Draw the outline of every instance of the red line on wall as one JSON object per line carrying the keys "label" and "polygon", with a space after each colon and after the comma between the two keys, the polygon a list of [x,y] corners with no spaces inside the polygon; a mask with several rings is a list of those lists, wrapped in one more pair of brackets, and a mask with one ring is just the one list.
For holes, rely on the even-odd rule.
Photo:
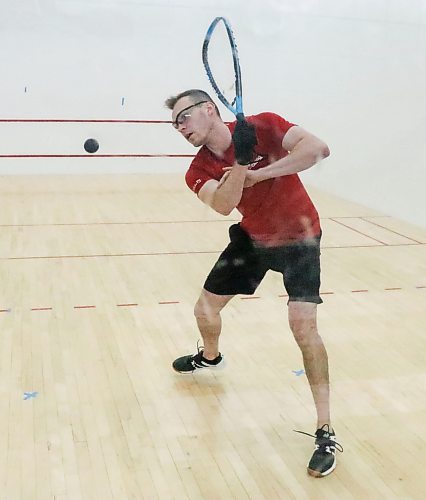
{"label": "red line on wall", "polygon": [[353,290],[350,292],[355,293],[365,293],[369,291],[370,290]]}
{"label": "red line on wall", "polygon": [[402,288],[400,287],[394,287],[392,288],[385,288],[386,291],[393,291],[402,290]]}
{"label": "red line on wall", "polygon": [[0,158],[97,158],[164,158],[192,158],[196,155],[174,154],[73,154],[75,155],[69,154],[9,154],[7,155],[0,155]]}
{"label": "red line on wall", "polygon": [[130,303],[128,304],[117,304],[117,307],[131,307],[138,306],[138,304],[136,303]]}
{"label": "red line on wall", "polygon": [[83,306],[74,306],[74,309],[93,309],[97,307],[93,305],[85,305]]}
{"label": "red line on wall", "polygon": [[[5,119],[0,119],[0,123],[119,123],[142,124],[172,124],[172,122],[168,120],[148,120],[126,119],[25,119],[7,118]],[[228,124],[232,122],[225,121]]]}
{"label": "red line on wall", "polygon": [[179,304],[181,302],[177,301],[160,301],[162,302],[158,302],[158,304],[163,305],[175,304]]}
{"label": "red line on wall", "polygon": [[134,120],[112,119],[0,119],[0,123],[134,123],[139,124],[143,123],[152,124],[171,124],[171,121],[157,120]]}
{"label": "red line on wall", "polygon": [[50,311],[54,309],[51,307],[45,307],[43,308],[31,308],[31,311]]}

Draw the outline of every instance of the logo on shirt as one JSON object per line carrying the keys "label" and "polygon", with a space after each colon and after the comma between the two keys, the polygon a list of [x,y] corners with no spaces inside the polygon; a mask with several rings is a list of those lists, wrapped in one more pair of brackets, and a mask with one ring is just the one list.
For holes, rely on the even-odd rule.
{"label": "logo on shirt", "polygon": [[249,165],[248,168],[251,169],[255,169],[253,168],[257,167],[258,163],[262,161],[266,158],[267,158],[266,156],[258,155],[257,156]]}
{"label": "logo on shirt", "polygon": [[194,184],[192,188],[192,189],[195,193],[196,188],[202,181],[201,179],[197,179]]}

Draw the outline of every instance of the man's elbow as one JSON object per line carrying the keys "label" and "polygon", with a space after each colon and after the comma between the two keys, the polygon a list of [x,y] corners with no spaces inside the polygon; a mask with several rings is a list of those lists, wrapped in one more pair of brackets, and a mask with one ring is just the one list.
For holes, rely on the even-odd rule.
{"label": "man's elbow", "polygon": [[230,207],[218,205],[215,205],[211,207],[218,213],[222,215],[226,216],[230,215],[234,207]]}
{"label": "man's elbow", "polygon": [[330,150],[328,146],[328,145],[321,141],[316,145],[315,150],[314,157],[315,155],[315,163],[319,162],[324,159],[328,157],[330,154]]}
{"label": "man's elbow", "polygon": [[323,159],[327,158],[330,154],[330,150],[327,144],[323,143],[321,143],[320,148],[319,155],[321,159]]}

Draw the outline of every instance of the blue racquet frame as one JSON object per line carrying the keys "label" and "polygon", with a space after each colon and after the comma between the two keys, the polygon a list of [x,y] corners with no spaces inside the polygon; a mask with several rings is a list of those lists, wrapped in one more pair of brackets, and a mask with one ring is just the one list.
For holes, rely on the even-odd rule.
{"label": "blue racquet frame", "polygon": [[[202,59],[209,80],[220,101],[234,114],[239,121],[244,119],[242,93],[242,85],[240,65],[236,42],[230,23],[225,17],[216,17],[209,27],[205,37],[202,49]],[[210,40],[217,24],[222,21],[226,29],[232,53],[235,77],[235,97],[231,104],[226,98],[220,90],[213,76],[208,60],[208,49]]]}

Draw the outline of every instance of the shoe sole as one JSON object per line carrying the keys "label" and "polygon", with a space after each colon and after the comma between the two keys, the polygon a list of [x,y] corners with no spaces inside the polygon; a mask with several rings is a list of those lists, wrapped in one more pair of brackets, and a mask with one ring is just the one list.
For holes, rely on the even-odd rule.
{"label": "shoe sole", "polygon": [[172,365],[173,370],[178,373],[186,375],[190,375],[193,374],[198,371],[211,370],[215,371],[219,371],[225,368],[226,364],[226,363],[223,357],[222,360],[219,364],[219,365],[206,366],[201,368],[194,368],[194,370],[190,371],[181,371],[177,369]]}
{"label": "shoe sole", "polygon": [[326,477],[328,475],[333,472],[336,467],[336,461],[335,461],[332,467],[326,471],[327,472],[322,473],[318,471],[308,468],[307,469],[308,474],[313,477],[318,478]]}

